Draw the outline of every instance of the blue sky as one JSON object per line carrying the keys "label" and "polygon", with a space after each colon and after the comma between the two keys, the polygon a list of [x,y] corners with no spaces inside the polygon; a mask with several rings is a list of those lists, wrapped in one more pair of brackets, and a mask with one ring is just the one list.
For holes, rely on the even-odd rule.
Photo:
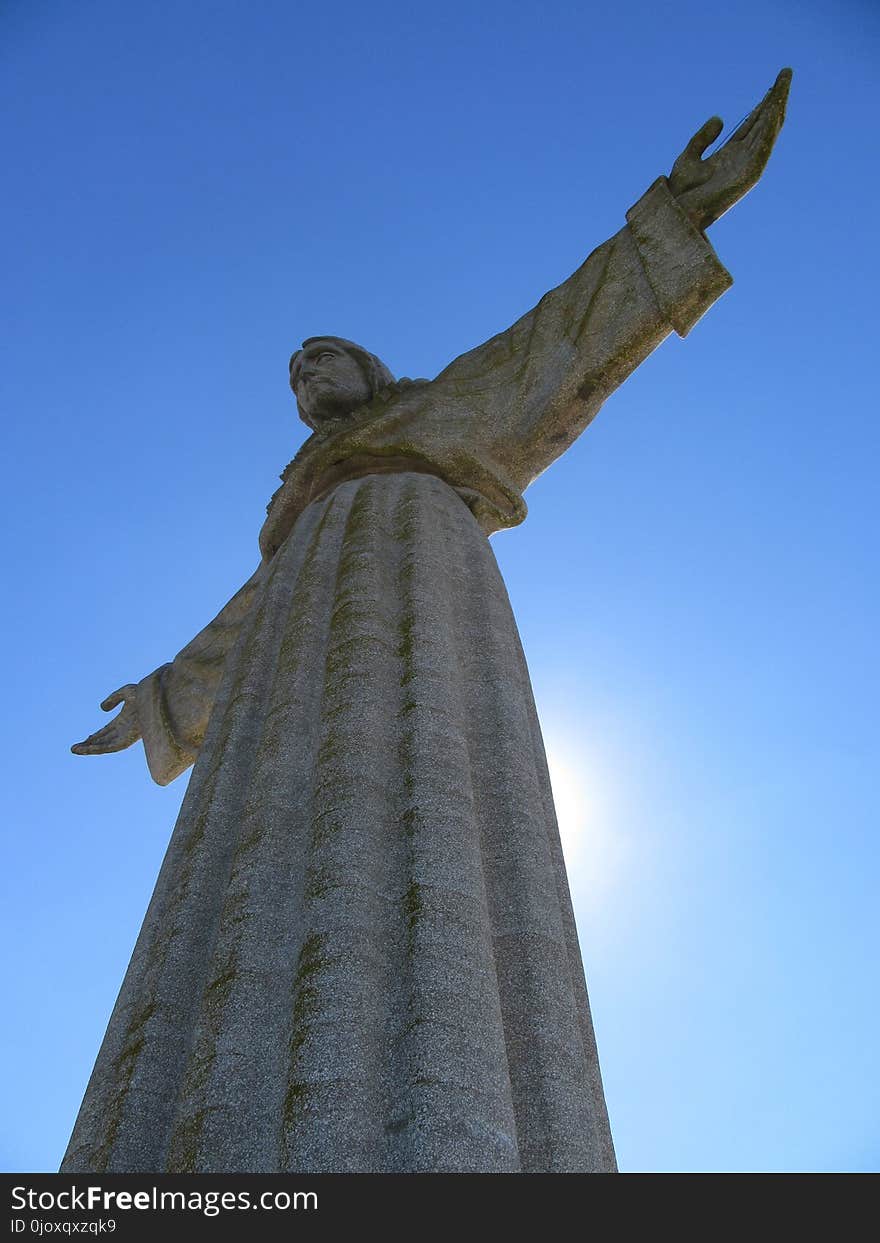
{"label": "blue sky", "polygon": [[278,473],[306,436],[286,386],[287,356],[303,337],[328,332],[363,342],[400,374],[427,377],[522,314],[623,223],[624,213],[714,111],[735,125],[788,63],[795,69],[788,121],[763,182],[709,233],[735,284],[686,340],[669,339],[609,401],[587,434],[529,491],[527,523],[492,539],[522,632],[555,779],[615,1141],[623,1170],[871,1170],[880,1164],[877,967],[877,288],[875,115],[880,13],[865,0],[599,5],[548,3],[306,5],[265,0],[131,4],[6,1],[0,14],[6,192],[2,205],[6,548],[4,773],[4,1117],[0,1169],[57,1169],[183,794],[185,777],[164,791],[149,782],[140,748],[97,760],[71,757],[68,745],[102,724],[98,700],[173,656],[257,565],[257,532]]}

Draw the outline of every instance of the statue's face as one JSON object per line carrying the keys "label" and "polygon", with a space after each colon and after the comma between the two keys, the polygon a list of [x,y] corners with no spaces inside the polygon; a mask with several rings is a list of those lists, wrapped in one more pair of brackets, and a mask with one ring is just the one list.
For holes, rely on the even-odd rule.
{"label": "statue's face", "polygon": [[371,400],[372,390],[360,362],[337,343],[318,339],[310,342],[294,356],[290,372],[290,382],[296,396],[299,409],[306,422],[317,425],[326,420],[346,415]]}

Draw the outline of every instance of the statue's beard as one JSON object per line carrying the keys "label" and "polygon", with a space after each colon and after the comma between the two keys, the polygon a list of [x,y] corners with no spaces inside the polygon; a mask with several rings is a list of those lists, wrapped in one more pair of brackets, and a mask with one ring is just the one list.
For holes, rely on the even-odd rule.
{"label": "statue's beard", "polygon": [[300,418],[309,426],[316,429],[324,424],[343,420],[369,402],[371,394],[336,388],[323,384],[319,378],[307,384],[304,400],[298,396],[297,402]]}

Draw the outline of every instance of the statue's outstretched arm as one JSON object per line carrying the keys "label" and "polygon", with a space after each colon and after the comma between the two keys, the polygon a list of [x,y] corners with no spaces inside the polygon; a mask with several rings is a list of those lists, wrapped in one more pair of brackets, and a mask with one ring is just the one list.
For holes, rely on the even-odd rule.
{"label": "statue's outstretched arm", "polygon": [[466,403],[475,415],[474,432],[522,489],[567,449],[590,422],[611,392],[673,331],[684,337],[707,309],[733,283],[703,232],[759,180],[784,118],[791,72],[784,69],[766,97],[719,150],[704,160],[703,152],[720,135],[721,119],[712,117],[695,135],[673,165],[669,178],[660,177],[627,213],[627,226],[594,251],[576,273],[506,331],[454,361],[433,382],[455,403]]}
{"label": "statue's outstretched arm", "polygon": [[162,666],[136,684],[124,685],[101,703],[102,710],[109,711],[123,703],[122,711],[103,728],[70,749],[79,756],[121,751],[142,738],[151,775],[158,784],[166,785],[194,762],[201,745],[227,656],[237,637],[242,621],[249,611],[265,571],[263,564],[210,623],[169,663]]}

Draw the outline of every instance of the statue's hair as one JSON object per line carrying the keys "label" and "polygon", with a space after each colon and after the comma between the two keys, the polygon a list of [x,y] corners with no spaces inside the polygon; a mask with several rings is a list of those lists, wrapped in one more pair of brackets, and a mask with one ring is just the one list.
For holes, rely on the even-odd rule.
{"label": "statue's hair", "polygon": [[[371,397],[374,397],[384,389],[395,384],[395,378],[391,371],[378,357],[352,341],[334,336],[325,335],[308,338],[302,342],[302,349],[317,341],[327,341],[340,347],[356,359],[364,373],[371,391]],[[296,350],[290,359],[289,368],[290,373],[302,350]],[[300,416],[314,431],[317,425],[300,411]]]}

